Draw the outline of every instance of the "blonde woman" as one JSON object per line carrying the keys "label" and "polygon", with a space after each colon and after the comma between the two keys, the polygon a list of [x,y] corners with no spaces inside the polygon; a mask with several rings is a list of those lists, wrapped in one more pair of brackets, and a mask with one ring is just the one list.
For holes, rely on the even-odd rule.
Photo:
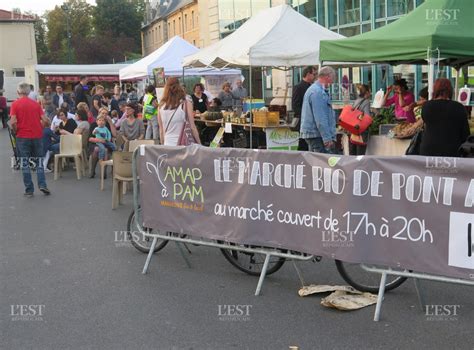
{"label": "blonde woman", "polygon": [[158,117],[161,144],[165,145],[174,146],[178,145],[179,138],[187,118],[189,122],[196,142],[201,143],[198,131],[195,125],[194,120],[193,105],[191,101],[187,98],[184,90],[180,84],[178,78],[169,78],[166,82],[162,99],[161,99]]}
{"label": "blonde woman", "polygon": [[219,93],[218,97],[222,103],[222,108],[226,110],[231,109],[233,108],[234,104],[234,97],[231,90],[231,85],[229,82],[225,82],[222,87],[222,91]]}

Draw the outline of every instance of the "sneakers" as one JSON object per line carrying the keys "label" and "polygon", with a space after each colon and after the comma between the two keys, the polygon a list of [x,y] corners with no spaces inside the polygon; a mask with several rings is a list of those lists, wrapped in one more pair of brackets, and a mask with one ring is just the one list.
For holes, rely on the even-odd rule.
{"label": "sneakers", "polygon": [[33,192],[25,192],[24,195],[26,198],[30,198],[33,197]]}
{"label": "sneakers", "polygon": [[51,193],[49,189],[45,187],[46,188],[40,188],[40,190],[43,194],[48,195],[52,194]]}

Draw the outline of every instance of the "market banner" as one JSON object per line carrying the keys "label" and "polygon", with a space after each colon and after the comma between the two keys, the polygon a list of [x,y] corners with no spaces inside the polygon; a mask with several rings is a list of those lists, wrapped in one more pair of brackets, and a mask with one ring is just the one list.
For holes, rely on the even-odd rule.
{"label": "market banner", "polygon": [[281,248],[334,258],[349,262],[375,264],[474,280],[474,159],[410,156],[412,157],[340,156],[303,152],[256,150],[223,148],[213,149],[194,145],[189,147],[141,146],[138,159],[144,226],[156,229],[187,234],[193,236],[244,244]]}

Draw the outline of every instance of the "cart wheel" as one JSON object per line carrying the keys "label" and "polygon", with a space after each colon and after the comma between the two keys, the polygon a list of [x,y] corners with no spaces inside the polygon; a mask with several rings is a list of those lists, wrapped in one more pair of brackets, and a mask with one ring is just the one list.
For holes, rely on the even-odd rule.
{"label": "cart wheel", "polygon": [[[135,215],[135,211],[133,210],[130,215],[128,219],[127,226],[127,236],[132,246],[141,252],[145,253],[149,253],[153,239],[153,238],[142,234],[139,230],[136,221]],[[159,251],[165,247],[169,240],[158,239],[157,244],[154,250],[155,253]],[[152,229],[148,228],[144,228],[147,233],[151,233]]]}
{"label": "cart wheel", "polygon": [[[259,276],[261,273],[265,259],[265,255],[261,254],[245,252],[229,249],[221,248],[222,253],[228,262],[238,269],[250,275]],[[267,270],[266,275],[272,274],[279,270],[283,265],[285,261],[285,258],[277,257],[271,257],[268,266]],[[235,246],[237,245],[232,243],[228,243],[228,245]]]}
{"label": "cart wheel", "polygon": [[[343,279],[350,285],[356,289],[363,292],[377,293],[379,291],[380,281],[380,274],[374,273],[364,270],[360,264],[343,262],[339,260],[335,260],[337,269]],[[392,275],[387,275],[387,279],[385,287],[386,292],[392,290],[398,287],[406,281],[407,277]]]}

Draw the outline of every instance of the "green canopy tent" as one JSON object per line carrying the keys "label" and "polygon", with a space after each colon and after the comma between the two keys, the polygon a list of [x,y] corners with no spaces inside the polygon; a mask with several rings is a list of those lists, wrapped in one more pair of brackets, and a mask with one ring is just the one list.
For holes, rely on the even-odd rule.
{"label": "green canopy tent", "polygon": [[459,70],[461,66],[474,63],[474,0],[427,0],[408,15],[390,24],[375,30],[349,38],[333,40],[324,40],[320,42],[320,62],[347,62],[382,63],[394,65],[403,64],[429,64],[430,68],[428,77],[430,94],[431,94],[434,77],[434,65],[437,61],[439,64],[452,66]]}

